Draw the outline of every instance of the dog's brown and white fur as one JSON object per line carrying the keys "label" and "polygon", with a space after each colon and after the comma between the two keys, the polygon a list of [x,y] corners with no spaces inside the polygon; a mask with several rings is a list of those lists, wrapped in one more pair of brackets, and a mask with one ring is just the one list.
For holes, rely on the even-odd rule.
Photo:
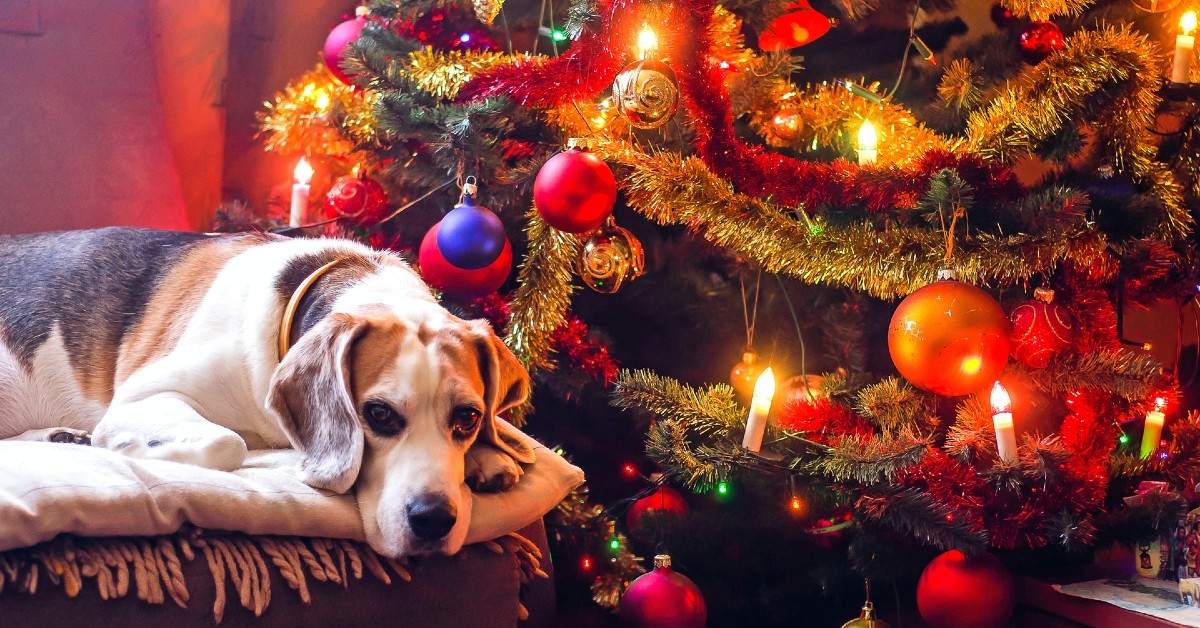
{"label": "dog's brown and white fur", "polygon": [[[465,481],[488,487],[507,487],[534,458],[529,450],[498,432],[496,415],[527,397],[529,377],[486,322],[460,320],[441,307],[418,276],[399,257],[341,240],[286,239],[262,235],[219,236],[115,228],[93,231],[0,237],[0,437],[38,438],[61,426],[93,432],[93,443],[135,457],[165,459],[229,471],[240,467],[249,449],[292,447],[304,453],[303,477],[308,484],[340,493],[355,489],[369,542],[387,555],[458,551],[465,537],[470,501]],[[280,361],[277,347],[284,307],[303,280],[322,265],[341,260],[304,292],[291,327],[291,348]]]}

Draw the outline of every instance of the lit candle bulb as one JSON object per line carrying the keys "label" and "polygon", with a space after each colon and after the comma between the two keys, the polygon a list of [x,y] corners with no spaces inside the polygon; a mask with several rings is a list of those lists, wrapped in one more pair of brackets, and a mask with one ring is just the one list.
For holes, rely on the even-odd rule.
{"label": "lit candle bulb", "polygon": [[758,378],[754,389],[743,442],[743,447],[751,451],[756,452],[760,450],[765,430],[767,419],[775,392],[776,385],[771,368],[767,368]]}
{"label": "lit candle bulb", "polygon": [[998,457],[1008,463],[1017,462],[1017,446],[1010,397],[1004,387],[997,381],[994,385],[991,394],[991,404],[993,415],[993,421],[997,443]]}
{"label": "lit candle bulb", "polygon": [[300,226],[306,222],[309,202],[310,184],[314,171],[306,159],[302,157],[294,170],[295,183],[292,187],[292,193],[289,222],[289,226],[294,227]]}
{"label": "lit candle bulb", "polygon": [[1189,11],[1182,16],[1180,22],[1182,33],[1176,37],[1175,52],[1172,68],[1171,81],[1177,83],[1188,83],[1190,67],[1194,46],[1194,36],[1190,35],[1197,25],[1197,16],[1196,12]]}
{"label": "lit candle bulb", "polygon": [[648,24],[644,24],[642,29],[639,33],[638,38],[638,42],[639,58],[646,59],[656,51],[658,46],[657,37],[654,31],[650,28]]}
{"label": "lit candle bulb", "polygon": [[1140,457],[1144,459],[1150,457],[1159,447],[1163,426],[1165,422],[1165,416],[1164,411],[1167,401],[1164,397],[1157,397],[1154,406],[1146,415],[1140,451]]}
{"label": "lit candle bulb", "polygon": [[877,159],[877,146],[878,140],[876,131],[870,120],[865,120],[862,125],[858,133],[858,148],[857,152],[859,165],[871,165],[875,163]]}

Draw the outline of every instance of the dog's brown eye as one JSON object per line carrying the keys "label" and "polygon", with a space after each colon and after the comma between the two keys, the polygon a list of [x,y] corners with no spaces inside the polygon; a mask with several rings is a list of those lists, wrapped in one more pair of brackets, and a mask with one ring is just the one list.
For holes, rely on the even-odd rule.
{"label": "dog's brown eye", "polygon": [[451,426],[456,436],[464,437],[470,435],[478,425],[483,414],[477,409],[472,407],[461,407],[455,409],[451,418]]}
{"label": "dog's brown eye", "polygon": [[367,402],[363,408],[363,416],[369,428],[376,433],[382,436],[392,436],[397,434],[405,427],[405,420],[388,405],[380,402]]}

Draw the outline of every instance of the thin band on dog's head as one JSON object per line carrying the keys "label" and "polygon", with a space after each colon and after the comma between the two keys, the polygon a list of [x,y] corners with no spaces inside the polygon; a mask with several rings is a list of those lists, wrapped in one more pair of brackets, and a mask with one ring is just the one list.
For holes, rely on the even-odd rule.
{"label": "thin band on dog's head", "polygon": [[291,347],[291,329],[295,315],[301,301],[313,283],[339,263],[343,262],[347,258],[337,258],[316,269],[303,280],[292,294],[283,312],[281,319],[278,338],[278,358],[281,362]]}

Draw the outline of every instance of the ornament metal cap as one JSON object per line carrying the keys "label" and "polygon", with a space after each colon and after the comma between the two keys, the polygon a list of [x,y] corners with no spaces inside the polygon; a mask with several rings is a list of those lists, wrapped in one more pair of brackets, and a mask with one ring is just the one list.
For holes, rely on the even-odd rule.
{"label": "ornament metal cap", "polygon": [[659,554],[654,557],[654,568],[671,568],[672,564],[671,556],[667,554]]}
{"label": "ornament metal cap", "polygon": [[948,268],[943,268],[938,271],[936,278],[938,281],[945,280],[957,280],[957,274],[955,270]]}
{"label": "ornament metal cap", "polygon": [[572,137],[567,140],[567,148],[569,149],[576,148],[582,150],[589,150],[594,147],[594,142],[591,138],[577,137]]}
{"label": "ornament metal cap", "polygon": [[370,11],[368,7],[364,5],[359,5],[361,6],[356,7],[355,12],[356,17],[364,17],[368,15]]}
{"label": "ornament metal cap", "polygon": [[1049,303],[1053,301],[1056,292],[1052,289],[1039,287],[1034,290],[1034,298],[1039,301]]}

